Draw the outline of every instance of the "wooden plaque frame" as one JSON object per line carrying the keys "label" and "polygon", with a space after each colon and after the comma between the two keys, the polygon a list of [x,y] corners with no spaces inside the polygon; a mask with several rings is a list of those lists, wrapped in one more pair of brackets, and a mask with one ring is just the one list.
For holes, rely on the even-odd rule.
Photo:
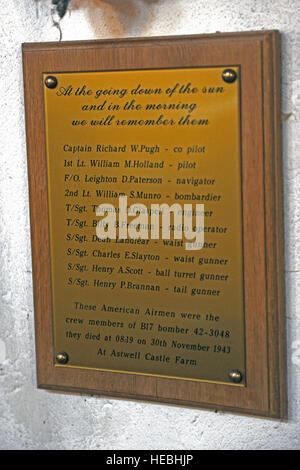
{"label": "wooden plaque frame", "polygon": [[[31,226],[38,387],[44,388],[188,406],[230,411],[274,418],[286,418],[286,380],[283,251],[282,167],[281,156],[280,63],[280,34],[276,31],[260,31],[256,32],[135,39],[23,44],[23,57]],[[65,367],[55,367],[53,350],[49,242],[44,103],[41,73],[54,70],[58,72],[108,70],[125,70],[149,68],[216,66],[225,64],[240,64],[243,76],[241,124],[242,132],[242,182],[243,204],[244,261],[247,386],[242,388],[220,384],[133,374]]]}

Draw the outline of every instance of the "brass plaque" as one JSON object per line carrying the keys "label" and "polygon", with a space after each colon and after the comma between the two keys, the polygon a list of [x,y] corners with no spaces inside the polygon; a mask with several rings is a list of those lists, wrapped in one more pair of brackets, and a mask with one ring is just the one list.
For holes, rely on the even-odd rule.
{"label": "brass plaque", "polygon": [[[237,369],[243,375],[238,387],[246,384],[245,357],[242,227],[240,116],[240,84],[239,67],[220,67],[69,73],[43,74],[46,126],[54,347],[56,367],[61,367],[55,356],[65,352],[66,367],[87,368],[235,384],[228,375]],[[161,204],[183,208],[171,215],[168,224],[160,218],[159,234],[152,231],[151,216]],[[97,235],[102,222],[102,231],[114,224],[116,238],[100,239]],[[183,216],[189,214],[195,240],[188,238]],[[234,79],[225,81],[224,69],[230,69]],[[111,210],[99,212],[100,204],[110,204]],[[201,228],[196,223],[197,214],[205,220]],[[162,232],[163,224],[167,225],[169,236]],[[124,212],[121,206],[126,200],[128,209]],[[145,205],[148,212],[141,215]]]}

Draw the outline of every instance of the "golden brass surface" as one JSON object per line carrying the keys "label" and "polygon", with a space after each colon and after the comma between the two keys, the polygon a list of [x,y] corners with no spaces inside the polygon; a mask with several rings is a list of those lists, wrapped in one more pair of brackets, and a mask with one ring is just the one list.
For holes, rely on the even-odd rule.
{"label": "golden brass surface", "polygon": [[[60,73],[52,73],[58,80],[57,88],[44,87],[46,131],[54,344],[55,355],[66,350],[69,359],[66,367],[79,367],[226,383],[235,386],[227,371],[238,370],[242,372],[242,379],[238,386],[245,385],[245,349],[243,283],[241,170],[240,113],[240,79],[226,84],[221,74],[226,67]],[[204,248],[197,250],[186,250],[186,238],[174,239],[175,222],[171,221],[171,239],[122,239],[119,231],[119,212],[115,213],[117,239],[98,240],[95,227],[102,218],[96,214],[99,204],[108,203],[119,210],[119,194],[126,194],[128,206],[139,203],[151,208],[151,204],[189,204],[192,211],[196,211],[196,204],[204,204]],[[136,216],[128,213],[128,230]],[[231,67],[238,77],[238,67]]]}

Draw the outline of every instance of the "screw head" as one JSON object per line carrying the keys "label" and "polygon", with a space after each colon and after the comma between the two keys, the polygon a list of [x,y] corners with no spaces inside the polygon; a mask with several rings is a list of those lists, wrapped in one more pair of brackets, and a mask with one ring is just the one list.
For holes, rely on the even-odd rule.
{"label": "screw head", "polygon": [[61,352],[56,355],[56,361],[60,364],[66,364],[68,362],[69,358],[67,353],[65,352]]}
{"label": "screw head", "polygon": [[233,383],[240,383],[242,380],[243,376],[241,372],[237,370],[233,370],[228,374],[230,379]]}
{"label": "screw head", "polygon": [[225,69],[222,73],[222,77],[225,82],[229,83],[233,83],[237,78],[237,74],[235,70],[231,69]]}
{"label": "screw head", "polygon": [[47,76],[45,80],[45,85],[49,88],[51,89],[56,88],[58,82],[56,77],[54,76]]}

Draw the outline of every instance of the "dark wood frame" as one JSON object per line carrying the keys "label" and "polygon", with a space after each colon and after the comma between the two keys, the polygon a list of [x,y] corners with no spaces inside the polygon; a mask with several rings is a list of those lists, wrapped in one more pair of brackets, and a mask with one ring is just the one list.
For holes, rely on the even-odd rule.
{"label": "dark wood frame", "polygon": [[[282,186],[280,85],[280,35],[276,30],[241,33],[95,41],[23,44],[23,57],[31,226],[38,387],[43,388],[93,394],[228,411],[275,418],[285,418],[287,414],[286,395],[286,377],[283,257],[283,219]],[[119,70],[205,66],[242,65],[242,88],[241,95],[243,224],[244,242],[245,309],[247,387],[242,387],[180,379],[164,378],[152,376],[55,366],[52,331],[51,291],[45,137],[42,72]]]}

